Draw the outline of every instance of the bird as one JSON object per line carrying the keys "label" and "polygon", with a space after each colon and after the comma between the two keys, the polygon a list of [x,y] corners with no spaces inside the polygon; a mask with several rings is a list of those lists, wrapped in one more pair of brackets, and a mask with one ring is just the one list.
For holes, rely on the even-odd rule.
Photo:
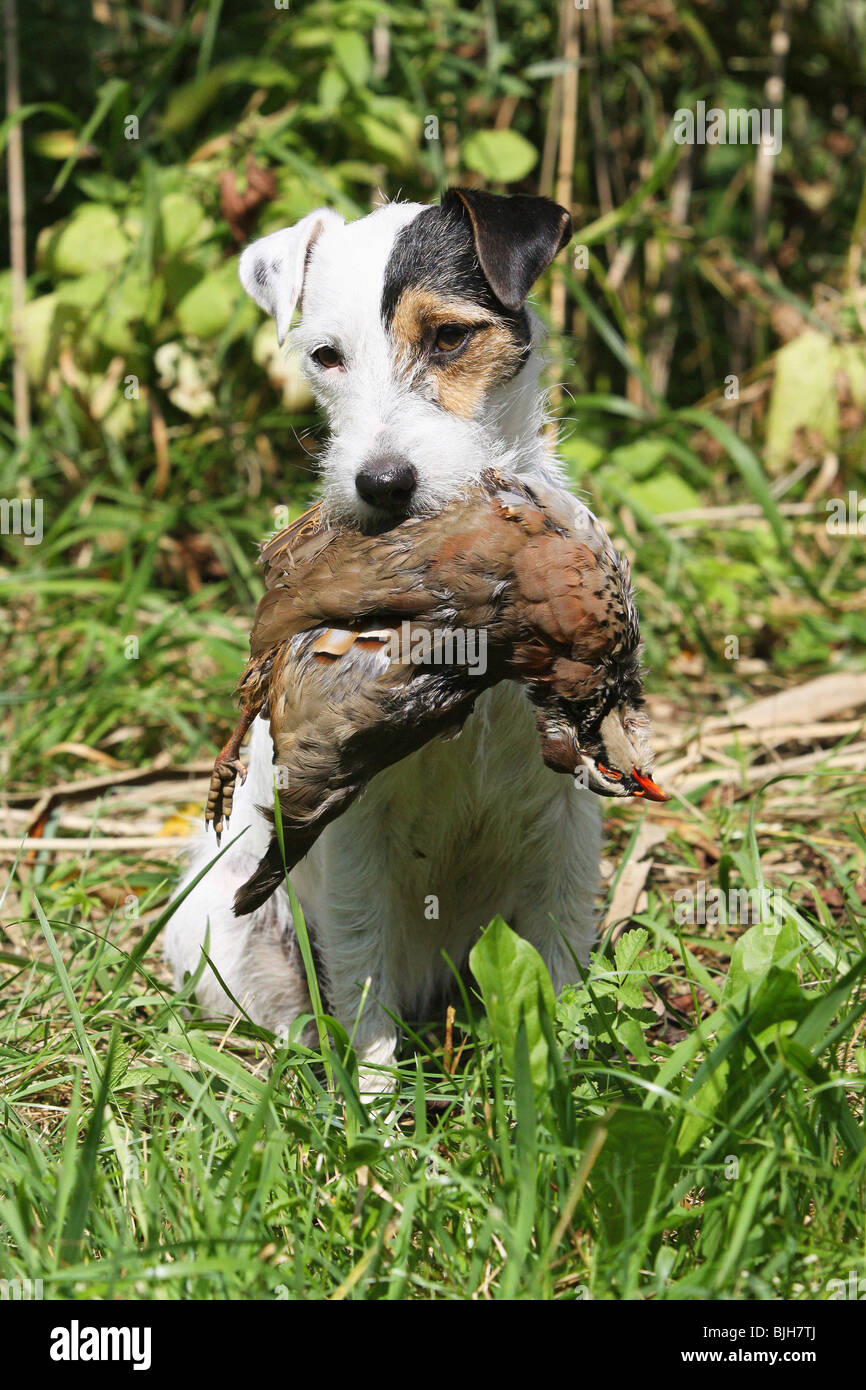
{"label": "bird", "polygon": [[332,526],[319,503],[261,547],[266,589],[256,612],[250,640],[250,658],[237,688],[242,716],[215,763],[205,816],[219,837],[229,819],[235,780],[246,775],[240,754],[243,738],[257,715],[270,718],[281,822],[256,870],[234,897],[235,914],[242,917],[264,903],[329,823],[345,811],[374,775],[440,735],[457,736],[481,693],[502,680],[521,681],[534,708],[543,762],[602,796],[669,800],[652,779],[654,759],[644,696],[639,622],[628,564],[591,511],[561,487],[536,477],[530,481],[490,468],[451,505],[433,514],[415,513],[383,530],[367,533],[346,525]]}

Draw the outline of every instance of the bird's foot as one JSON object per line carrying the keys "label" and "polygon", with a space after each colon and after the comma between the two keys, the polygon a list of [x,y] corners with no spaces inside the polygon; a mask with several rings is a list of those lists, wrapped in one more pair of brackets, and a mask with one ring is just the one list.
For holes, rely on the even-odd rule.
{"label": "bird's foot", "polygon": [[242,784],[246,781],[247,769],[243,762],[237,757],[226,757],[221,753],[217,758],[212,772],[206,807],[205,821],[206,825],[213,824],[218,847],[221,843],[222,830],[228,828],[236,782],[239,775]]}

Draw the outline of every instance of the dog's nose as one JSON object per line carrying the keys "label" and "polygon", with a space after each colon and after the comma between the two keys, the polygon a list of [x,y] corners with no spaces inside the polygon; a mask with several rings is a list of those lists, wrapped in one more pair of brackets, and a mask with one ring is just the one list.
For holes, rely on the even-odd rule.
{"label": "dog's nose", "polygon": [[416,470],[409,460],[399,455],[391,454],[379,456],[364,463],[356,474],[355,480],[356,488],[361,498],[372,506],[395,514],[406,511],[417,482]]}

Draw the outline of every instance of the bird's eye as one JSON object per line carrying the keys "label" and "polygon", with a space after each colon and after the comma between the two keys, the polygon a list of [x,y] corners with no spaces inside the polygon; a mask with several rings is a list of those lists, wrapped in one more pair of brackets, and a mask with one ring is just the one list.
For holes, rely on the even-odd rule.
{"label": "bird's eye", "polygon": [[621,772],[609,769],[599,761],[596,761],[596,766],[598,770],[603,776],[616,781],[621,781],[623,775]]}
{"label": "bird's eye", "polygon": [[437,330],[434,345],[438,352],[449,353],[453,352],[463,345],[469,336],[471,329],[466,325],[456,323],[442,324]]}
{"label": "bird's eye", "polygon": [[315,350],[310,354],[313,360],[325,369],[329,369],[343,366],[343,357],[337,349],[329,345],[325,345]]}

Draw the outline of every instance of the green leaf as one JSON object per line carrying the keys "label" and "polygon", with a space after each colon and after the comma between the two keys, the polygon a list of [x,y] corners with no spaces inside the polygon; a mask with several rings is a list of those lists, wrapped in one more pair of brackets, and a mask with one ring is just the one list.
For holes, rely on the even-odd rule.
{"label": "green leaf", "polygon": [[204,76],[185,84],[174,92],[166,107],[162,120],[163,131],[174,134],[179,133],[199,120],[217,99],[226,87],[237,84],[246,84],[263,88],[290,87],[294,85],[291,73],[284,67],[268,58],[241,57],[232,62],[217,66]]}
{"label": "green leaf", "polygon": [[786,966],[790,969],[792,959],[799,947],[799,937],[796,925],[791,918],[786,917],[782,925],[776,926],[771,922],[758,924],[749,928],[739,939],[734,947],[722,999],[728,1001],[749,989],[754,992],[768,975],[772,966]]}
{"label": "green leaf", "polygon": [[47,114],[76,123],[78,118],[68,108],[55,103],[34,103],[20,107],[6,118],[0,125],[0,155],[5,150],[11,130],[22,124],[36,114]]}
{"label": "green leaf", "polygon": [[326,114],[333,114],[337,112],[349,89],[347,81],[343,74],[337,68],[329,67],[322,72],[319,82],[318,91],[318,103]]}
{"label": "green leaf", "polygon": [[60,160],[64,160],[71,156],[79,145],[79,138],[77,132],[73,129],[42,131],[31,137],[30,146],[34,152],[45,158]]}
{"label": "green leaf", "polygon": [[650,1017],[642,1020],[636,1017],[625,1015],[618,1020],[617,1031],[619,1038],[628,1051],[632,1053],[639,1065],[649,1065],[653,1062],[644,1035],[644,1026],[658,1021],[653,1011],[646,1011]]}
{"label": "green leaf", "polygon": [[111,206],[95,203],[85,203],[80,206],[65,225],[54,232],[45,242],[45,258],[50,268],[55,274],[65,276],[79,276],[114,266],[125,260],[130,250],[130,243],[123,231],[117,212]]}
{"label": "green leaf", "polygon": [[536,164],[538,155],[533,145],[515,130],[484,130],[473,133],[464,143],[462,153],[464,164],[490,182],[505,183],[515,182],[526,177]]}
{"label": "green leaf", "polygon": [[[767,962],[767,952],[754,937],[738,959],[732,993],[740,993],[745,981],[746,987],[756,987],[746,1019],[720,1018],[716,1047],[697,1072],[690,1090],[696,1109],[704,1114],[690,1113],[684,1117],[677,1140],[679,1152],[686,1153],[708,1128],[712,1117],[729,1111],[739,1100],[743,1084],[732,1088],[732,1076],[735,1070],[742,1077],[749,1034],[764,1046],[793,1031],[808,1013],[810,1004],[793,971]],[[759,926],[744,935],[762,931]],[[735,946],[735,955],[745,938]]]}
{"label": "green leaf", "polygon": [[470,968],[480,986],[493,1036],[500,1045],[508,1067],[513,1073],[515,1064],[515,1041],[521,1019],[524,1023],[530,1062],[530,1071],[537,1098],[547,1094],[549,1056],[547,1043],[541,1021],[542,1009],[552,1020],[555,1009],[555,997],[550,976],[541,957],[532,945],[513,932],[501,918],[495,918],[469,955]]}
{"label": "green leaf", "polygon": [[624,469],[632,479],[644,479],[652,475],[670,452],[669,440],[659,435],[647,435],[628,443],[620,445],[608,453],[609,466]]}
{"label": "green leaf", "polygon": [[61,283],[56,294],[58,302],[64,305],[91,310],[103,303],[110,289],[113,277],[110,271],[95,271]]}
{"label": "green leaf", "polygon": [[649,932],[644,928],[638,928],[623,933],[615,945],[614,956],[617,971],[622,972],[629,971],[634,965],[641,951],[649,941]]}
{"label": "green leaf", "polygon": [[34,384],[42,384],[53,357],[56,344],[58,312],[61,308],[58,294],[40,296],[24,305],[18,319],[24,350],[24,360],[28,376]]}
{"label": "green leaf", "polygon": [[163,246],[166,253],[172,254],[194,242],[200,240],[202,231],[210,224],[201,205],[189,195],[181,193],[169,193],[160,200],[159,209]]}
{"label": "green leaf", "polygon": [[579,435],[575,434],[562,440],[559,447],[560,454],[571,467],[572,476],[577,477],[584,472],[590,472],[605,458],[605,450],[601,445]]}
{"label": "green leaf", "polygon": [[204,277],[177,305],[175,314],[183,333],[202,339],[214,338],[227,326],[235,312],[243,302],[243,294],[234,264],[230,263]]}
{"label": "green leaf", "polygon": [[375,155],[397,168],[408,168],[415,157],[415,139],[410,137],[406,131],[396,128],[368,112],[359,115],[357,122],[358,128],[363,137],[366,153]]}
{"label": "green leaf", "polygon": [[334,38],[333,48],[336,61],[347,80],[355,87],[362,87],[370,80],[371,60],[368,44],[364,37],[356,31],[338,31]]}
{"label": "green leaf", "polygon": [[671,470],[665,469],[657,475],[642,482],[636,482],[625,485],[622,491],[625,497],[636,501],[647,511],[658,514],[671,513],[696,509],[701,507],[701,500],[698,494],[682,477]]}
{"label": "green leaf", "polygon": [[828,447],[836,447],[839,433],[838,405],[835,377],[838,364],[836,346],[825,334],[809,330],[802,333],[781,348],[776,355],[776,368],[767,420],[767,461],[771,469],[778,470],[788,462],[794,437],[799,429],[809,429],[821,436]]}
{"label": "green leaf", "polygon": [[[609,1239],[616,1240],[642,1226],[652,1199],[658,1172],[664,1164],[670,1121],[662,1112],[621,1108],[601,1122],[607,1132],[604,1143],[591,1171],[589,1185],[597,1204],[598,1213]],[[579,1128],[581,1146],[586,1147],[598,1123],[586,1121]]]}

